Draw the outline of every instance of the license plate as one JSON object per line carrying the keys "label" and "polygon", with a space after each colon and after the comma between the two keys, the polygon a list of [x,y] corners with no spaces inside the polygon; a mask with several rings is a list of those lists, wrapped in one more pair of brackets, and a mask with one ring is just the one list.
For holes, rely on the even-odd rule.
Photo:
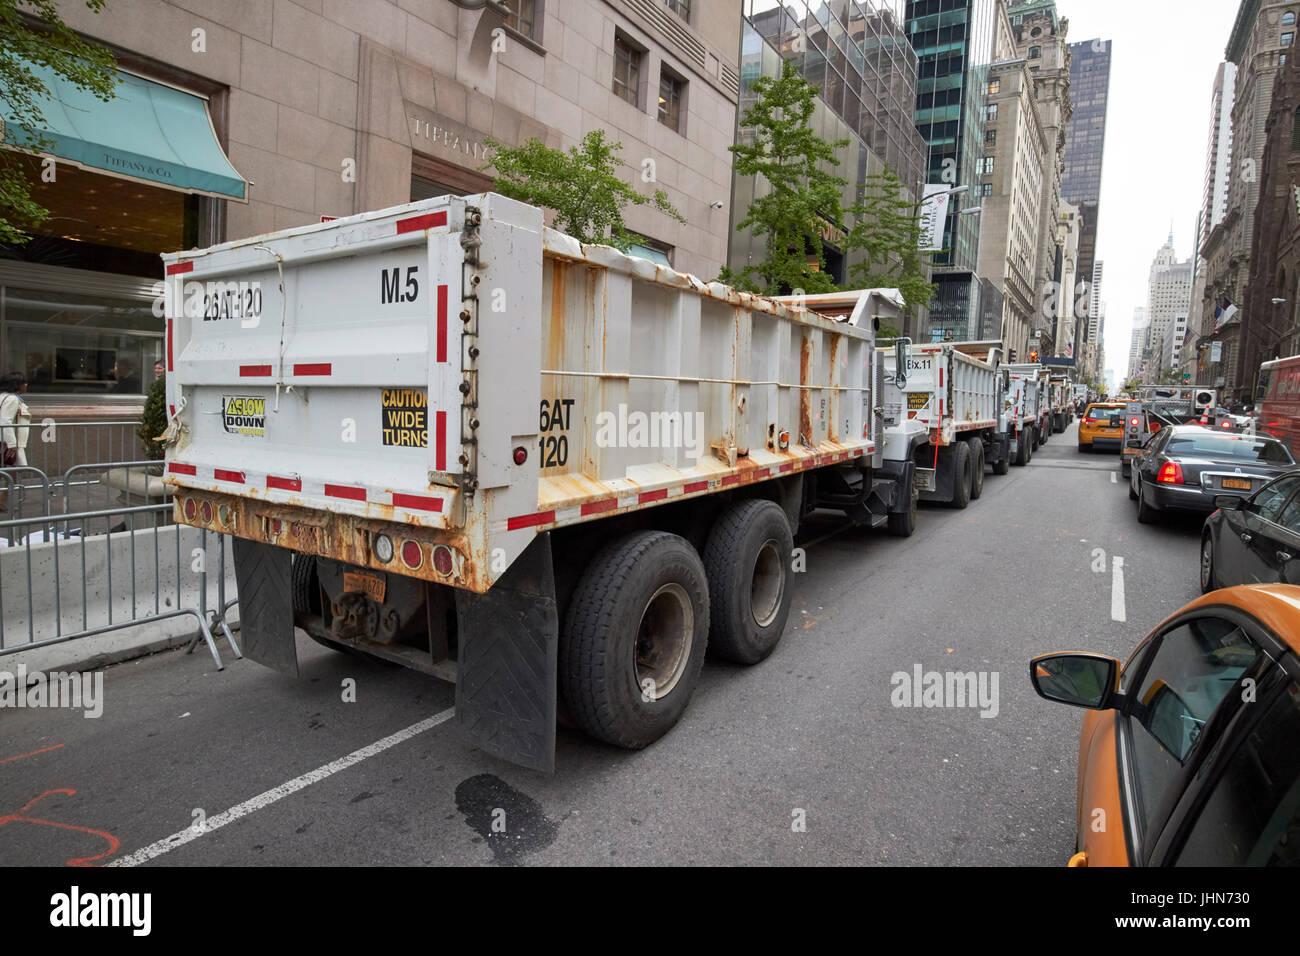
{"label": "license plate", "polygon": [[1222,482],[1222,487],[1234,489],[1247,490],[1251,489],[1251,484],[1250,480],[1226,478]]}
{"label": "license plate", "polygon": [[383,602],[386,589],[386,581],[381,577],[374,575],[356,572],[344,572],[344,591],[365,593],[379,604]]}

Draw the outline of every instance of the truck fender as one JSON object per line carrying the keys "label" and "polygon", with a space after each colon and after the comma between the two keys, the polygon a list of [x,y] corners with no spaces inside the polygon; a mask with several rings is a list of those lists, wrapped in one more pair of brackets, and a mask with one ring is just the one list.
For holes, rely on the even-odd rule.
{"label": "truck fender", "polygon": [[879,471],[880,476],[894,480],[894,487],[887,514],[907,513],[911,507],[911,490],[915,482],[916,463],[910,459],[906,461],[885,461]]}
{"label": "truck fender", "polygon": [[291,577],[291,553],[288,549],[239,537],[232,537],[231,541],[240,611],[241,644],[244,656],[289,676],[297,677],[299,672],[294,631]]}
{"label": "truck fender", "polygon": [[459,644],[455,705],[458,726],[476,747],[508,761],[548,773],[553,773],[558,699],[558,613],[550,532],[538,535],[485,595],[458,588],[455,593]]}

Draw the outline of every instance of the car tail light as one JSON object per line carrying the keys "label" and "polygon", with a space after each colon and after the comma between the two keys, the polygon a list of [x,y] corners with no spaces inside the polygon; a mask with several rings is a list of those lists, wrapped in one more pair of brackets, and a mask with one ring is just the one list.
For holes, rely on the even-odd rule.
{"label": "car tail light", "polygon": [[1175,462],[1168,462],[1161,466],[1157,476],[1157,482],[1162,483],[1181,484],[1185,482],[1181,465]]}
{"label": "car tail light", "polygon": [[1232,423],[1230,420],[1226,420],[1221,423],[1221,427],[1225,429],[1229,429],[1232,427]]}
{"label": "car tail light", "polygon": [[445,546],[440,545],[434,548],[432,555],[432,562],[437,572],[442,575],[447,575],[451,573],[453,569],[453,556],[451,550]]}
{"label": "car tail light", "polygon": [[1093,418],[1084,418],[1083,421],[1084,424],[1093,425],[1099,424],[1101,420]]}
{"label": "car tail light", "polygon": [[412,569],[417,569],[422,565],[424,557],[422,549],[418,542],[411,540],[407,540],[402,543],[401,552],[402,559],[406,566]]}

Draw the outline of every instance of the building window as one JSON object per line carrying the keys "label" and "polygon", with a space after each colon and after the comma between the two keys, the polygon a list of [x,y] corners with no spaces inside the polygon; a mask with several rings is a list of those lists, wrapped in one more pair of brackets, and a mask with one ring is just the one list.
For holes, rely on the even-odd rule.
{"label": "building window", "polygon": [[1022,24],[1023,20],[1023,15],[1018,14],[1011,17],[1011,26],[1018,26]]}
{"label": "building window", "polygon": [[986,147],[992,147],[996,145],[996,130],[990,129],[985,132],[984,142]]}
{"label": "building window", "polygon": [[999,93],[1000,89],[1000,80],[995,79],[989,81],[987,91],[990,95]]}
{"label": "building window", "polygon": [[1028,58],[1033,59],[1041,57],[1041,46],[1030,46],[1028,53]]}
{"label": "building window", "polygon": [[1297,107],[1293,115],[1293,131],[1291,141],[1291,152],[1300,152],[1300,107]]}
{"label": "building window", "polygon": [[1293,44],[1294,37],[1294,33],[1290,32],[1281,34],[1280,45],[1284,47],[1288,47]]}
{"label": "building window", "polygon": [[504,25],[523,36],[533,40],[537,39],[536,33],[538,20],[535,0],[504,0],[504,4],[510,12],[506,18]]}
{"label": "building window", "polygon": [[1296,22],[1296,13],[1288,11],[1283,14],[1281,22],[1281,26],[1293,26]]}
{"label": "building window", "polygon": [[978,185],[976,195],[980,197],[988,197],[992,195],[993,191],[993,184],[989,183]]}
{"label": "building window", "polygon": [[682,133],[682,110],[685,92],[686,82],[665,68],[661,68],[658,104],[658,120],[676,132]]}
{"label": "building window", "polygon": [[990,104],[987,108],[987,117],[988,121],[996,121],[998,117],[998,104]]}
{"label": "building window", "polygon": [[666,6],[689,23],[690,15],[690,0],[665,0]]}
{"label": "building window", "polygon": [[615,43],[614,70],[612,88],[614,93],[636,107],[640,108],[639,95],[640,74],[643,51],[635,47],[621,34],[616,34]]}
{"label": "building window", "polygon": [[993,173],[994,169],[994,157],[984,157],[979,164],[979,175],[988,175]]}

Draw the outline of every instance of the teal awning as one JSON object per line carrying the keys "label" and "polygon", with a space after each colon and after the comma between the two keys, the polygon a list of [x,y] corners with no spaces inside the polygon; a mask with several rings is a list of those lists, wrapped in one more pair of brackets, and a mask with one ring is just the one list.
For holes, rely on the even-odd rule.
{"label": "teal awning", "polygon": [[17,122],[7,103],[0,99],[5,144],[23,148],[38,136],[52,143],[49,153],[90,170],[142,181],[178,191],[246,201],[246,182],[230,162],[217,139],[204,98],[120,71],[115,97],[106,103],[67,81],[48,68],[27,62],[22,65],[39,77],[53,97],[41,106],[43,128],[34,130]]}
{"label": "teal awning", "polygon": [[646,246],[635,244],[631,244],[628,250],[628,255],[638,257],[652,261],[667,268],[672,268],[670,263],[666,255],[660,251]]}

